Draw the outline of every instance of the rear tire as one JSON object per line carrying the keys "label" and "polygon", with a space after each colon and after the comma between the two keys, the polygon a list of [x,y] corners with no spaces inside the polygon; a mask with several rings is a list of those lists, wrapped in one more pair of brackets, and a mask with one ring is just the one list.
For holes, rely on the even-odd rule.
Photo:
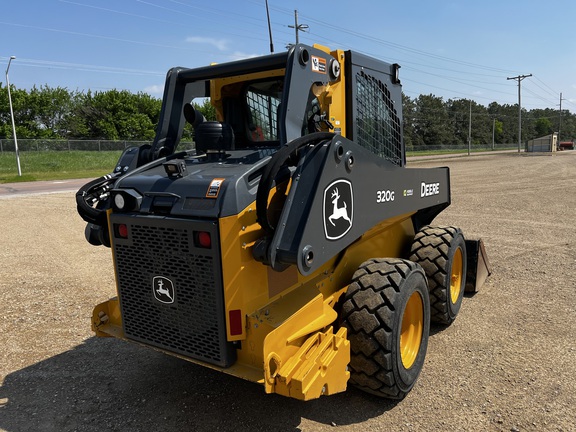
{"label": "rear tire", "polygon": [[372,259],[363,263],[354,275],[345,295],[340,316],[340,325],[347,328],[351,348],[350,383],[362,390],[378,396],[394,399],[402,399],[413,387],[423,367],[427,348],[430,324],[430,308],[425,273],[419,265],[403,259]]}
{"label": "rear tire", "polygon": [[461,229],[453,227],[438,227],[426,226],[416,234],[411,249],[410,260],[420,264],[427,276],[430,296],[431,314],[432,322],[448,325],[454,321],[461,307],[466,281],[466,265],[467,261],[465,241]]}

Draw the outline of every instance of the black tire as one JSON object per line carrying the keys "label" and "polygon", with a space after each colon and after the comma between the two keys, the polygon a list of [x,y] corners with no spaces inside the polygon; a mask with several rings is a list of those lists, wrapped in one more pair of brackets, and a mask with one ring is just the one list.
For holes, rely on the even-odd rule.
{"label": "black tire", "polygon": [[402,259],[381,259],[370,259],[361,265],[354,275],[345,295],[340,315],[340,325],[347,328],[351,348],[350,383],[360,389],[375,395],[392,399],[402,399],[413,387],[423,367],[427,348],[430,324],[430,308],[425,273],[418,264]]}
{"label": "black tire", "polygon": [[410,260],[420,264],[427,276],[430,296],[431,314],[431,322],[447,325],[451,324],[455,319],[461,307],[466,281],[466,263],[467,263],[465,242],[461,229],[453,227],[438,227],[426,226],[416,234],[411,249]]}

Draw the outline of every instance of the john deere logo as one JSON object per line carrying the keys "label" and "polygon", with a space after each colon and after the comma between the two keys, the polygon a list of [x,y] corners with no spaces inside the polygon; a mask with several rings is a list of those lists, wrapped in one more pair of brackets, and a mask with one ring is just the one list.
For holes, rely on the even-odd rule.
{"label": "john deere logo", "polygon": [[349,181],[341,179],[333,182],[324,190],[323,209],[323,220],[325,235],[328,240],[337,240],[341,238],[351,229],[353,222],[353,194],[352,185]]}
{"label": "john deere logo", "polygon": [[173,282],[169,279],[165,277],[161,276],[155,276],[153,279],[153,293],[156,300],[162,303],[166,304],[170,304],[174,303],[174,286]]}

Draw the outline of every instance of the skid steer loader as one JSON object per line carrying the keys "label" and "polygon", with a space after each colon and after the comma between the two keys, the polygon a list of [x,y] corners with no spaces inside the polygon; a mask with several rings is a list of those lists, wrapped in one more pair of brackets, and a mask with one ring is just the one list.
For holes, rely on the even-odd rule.
{"label": "skid steer loader", "polygon": [[[112,173],[87,184],[75,195],[79,213],[87,223],[85,235],[90,244],[111,246],[117,285],[117,296],[95,307],[91,325],[96,335],[126,339],[211,368],[261,384],[267,392],[307,400],[344,391],[348,383],[382,397],[401,399],[412,389],[423,366],[431,321],[449,325],[457,316],[465,290],[477,291],[490,272],[481,240],[465,240],[460,228],[430,226],[434,218],[451,203],[449,168],[407,169],[402,134],[402,106],[399,67],[353,52],[299,44],[282,53],[193,69],[175,68],[168,71],[157,135],[153,144],[125,149]],[[186,122],[194,127],[195,151],[176,151]],[[217,121],[206,121],[193,104],[208,97],[217,114]]]}

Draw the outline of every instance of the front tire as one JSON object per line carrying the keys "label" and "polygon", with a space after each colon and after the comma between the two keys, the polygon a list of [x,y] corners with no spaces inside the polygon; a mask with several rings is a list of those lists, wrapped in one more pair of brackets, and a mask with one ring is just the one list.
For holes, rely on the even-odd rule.
{"label": "front tire", "polygon": [[438,227],[426,226],[416,234],[411,249],[410,260],[420,264],[427,276],[430,296],[432,322],[447,325],[451,324],[455,319],[461,307],[466,281],[466,265],[467,261],[465,241],[461,229],[453,227]]}
{"label": "front tire", "polygon": [[425,273],[419,265],[403,259],[369,259],[361,265],[354,275],[346,293],[340,316],[340,324],[347,328],[351,347],[350,383],[360,389],[378,396],[401,400],[413,387],[423,367],[428,341],[430,321],[430,306]]}

